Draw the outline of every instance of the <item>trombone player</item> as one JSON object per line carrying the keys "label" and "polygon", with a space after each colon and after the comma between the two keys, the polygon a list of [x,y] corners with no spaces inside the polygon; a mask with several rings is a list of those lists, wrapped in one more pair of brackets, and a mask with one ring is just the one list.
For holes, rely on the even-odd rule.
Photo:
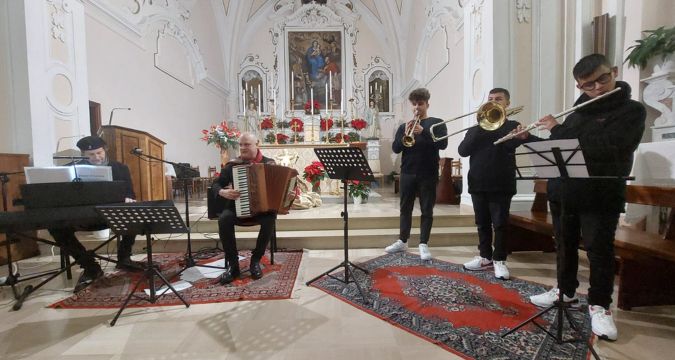
{"label": "trombone player", "polygon": [[[439,165],[439,150],[447,148],[447,138],[441,141],[435,142],[432,138],[430,127],[435,124],[442,123],[441,119],[428,116],[430,93],[426,88],[417,88],[408,95],[414,115],[414,119],[398,127],[392,146],[393,153],[402,153],[400,184],[400,230],[399,239],[384,249],[388,253],[394,253],[406,251],[412,223],[412,214],[416,194],[419,193],[419,200],[421,211],[420,240],[419,248],[420,258],[424,260],[432,259],[428,247],[428,243],[433,220],[433,208],[435,204]],[[448,131],[443,125],[438,132],[444,135]]]}
{"label": "trombone player", "polygon": [[504,125],[493,131],[489,131],[479,126],[470,127],[458,149],[459,155],[463,157],[470,156],[470,166],[468,177],[468,189],[472,199],[479,239],[478,249],[480,254],[463,265],[465,269],[473,271],[486,270],[493,267],[495,277],[502,280],[508,280],[510,276],[506,263],[507,253],[507,247],[505,243],[505,233],[508,220],[511,200],[517,191],[515,175],[516,171],[515,150],[521,143],[539,140],[535,136],[531,136],[526,132],[513,139],[498,145],[493,145],[494,141],[507,134],[520,130],[521,126],[517,121],[505,119],[509,112],[505,111],[510,106],[510,94],[508,90],[503,88],[495,88],[489,91],[488,100],[493,103],[499,104],[503,109]]}

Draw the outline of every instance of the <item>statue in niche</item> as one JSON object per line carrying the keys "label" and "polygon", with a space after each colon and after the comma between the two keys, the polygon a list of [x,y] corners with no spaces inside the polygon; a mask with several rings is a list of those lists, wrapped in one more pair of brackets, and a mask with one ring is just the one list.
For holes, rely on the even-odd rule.
{"label": "statue in niche", "polygon": [[244,122],[245,128],[245,132],[251,132],[258,133],[259,122],[258,111],[256,105],[254,101],[249,101],[248,106],[245,113]]}
{"label": "statue in niche", "polygon": [[371,99],[369,102],[369,106],[366,112],[366,120],[368,124],[369,134],[368,138],[379,138],[380,134],[379,115],[379,110],[375,100]]}

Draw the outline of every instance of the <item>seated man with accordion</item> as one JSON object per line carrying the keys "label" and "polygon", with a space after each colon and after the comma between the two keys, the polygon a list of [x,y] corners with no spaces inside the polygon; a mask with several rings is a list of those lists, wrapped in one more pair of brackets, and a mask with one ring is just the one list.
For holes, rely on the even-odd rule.
{"label": "seated man with accordion", "polygon": [[221,276],[219,282],[223,285],[228,284],[241,275],[239,266],[235,232],[235,225],[247,225],[260,224],[260,229],[250,261],[250,272],[253,279],[260,279],[263,275],[260,263],[266,248],[274,234],[276,217],[276,213],[287,213],[293,200],[291,193],[294,189],[297,171],[286,167],[274,165],[274,160],[263,156],[258,147],[258,139],[253,133],[243,133],[239,140],[240,157],[227,163],[212,186],[213,194],[219,198],[225,199],[224,209],[219,216],[219,236],[224,248],[227,269]]}

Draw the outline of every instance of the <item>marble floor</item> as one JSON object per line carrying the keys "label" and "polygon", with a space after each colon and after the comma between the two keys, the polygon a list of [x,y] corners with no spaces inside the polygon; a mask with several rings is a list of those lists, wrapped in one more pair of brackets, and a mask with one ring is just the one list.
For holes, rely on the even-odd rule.
{"label": "marble floor", "polygon": [[[304,282],[339,263],[343,253],[339,250],[305,250],[292,297],[288,300],[250,301],[176,307],[133,309],[126,311],[114,327],[108,326],[115,310],[60,310],[45,308],[48,304],[69,295],[74,282],[59,277],[30,297],[21,310],[11,311],[12,302],[11,289],[4,287],[0,290],[0,359],[345,359],[452,359],[457,357],[441,348],[355,308],[317,289],[305,286]],[[620,337],[616,342],[600,341],[596,347],[603,359],[670,359],[675,349],[675,307],[647,307],[627,311],[614,310]],[[509,257],[509,266],[513,276],[552,285],[555,277],[555,254],[517,253]],[[469,260],[475,253],[474,246],[431,247],[434,258],[460,263]],[[56,260],[51,255],[22,261],[20,270],[25,273],[55,266]],[[358,249],[350,251],[350,259],[358,263],[382,254],[382,249]],[[588,271],[587,262],[582,261],[580,275],[583,290],[587,287]]]}

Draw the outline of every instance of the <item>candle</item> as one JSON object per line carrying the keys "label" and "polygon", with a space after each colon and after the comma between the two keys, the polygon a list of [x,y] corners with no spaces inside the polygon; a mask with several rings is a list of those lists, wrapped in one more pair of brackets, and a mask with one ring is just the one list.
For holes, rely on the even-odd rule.
{"label": "candle", "polygon": [[[331,93],[333,89],[332,84],[332,71],[330,71],[329,74],[329,89]],[[332,96],[331,97],[332,99]]]}
{"label": "candle", "polygon": [[290,81],[291,85],[291,99],[294,99],[294,74],[295,73],[291,72],[291,77]]}
{"label": "candle", "polygon": [[313,92],[313,88],[311,88],[310,91],[310,100],[311,114],[313,114],[314,110],[314,101]]}
{"label": "candle", "polygon": [[341,89],[340,100],[340,112],[342,115],[343,111],[344,97],[344,89]]}
{"label": "candle", "polygon": [[242,112],[245,113],[246,109],[245,93],[242,93]]}
{"label": "candle", "polygon": [[258,114],[259,118],[261,114],[262,102],[261,91],[261,87],[259,84],[258,89]]}
{"label": "candle", "polygon": [[276,91],[275,89],[271,90],[273,91],[273,104],[272,102],[273,110],[273,115],[276,115]]}
{"label": "candle", "polygon": [[326,87],[325,98],[326,111],[328,111],[328,84],[326,84],[325,87]]}

